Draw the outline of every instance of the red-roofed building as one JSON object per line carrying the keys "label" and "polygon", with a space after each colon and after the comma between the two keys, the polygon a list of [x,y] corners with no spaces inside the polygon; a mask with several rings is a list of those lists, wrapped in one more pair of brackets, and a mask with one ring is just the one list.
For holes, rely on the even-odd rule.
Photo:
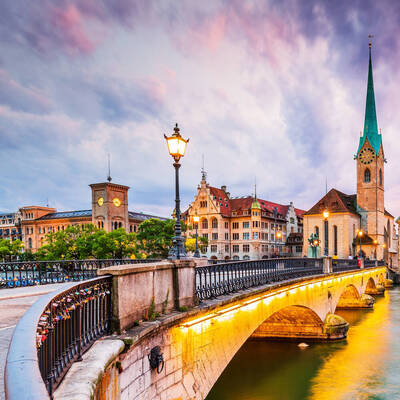
{"label": "red-roofed building", "polygon": [[[301,256],[303,243],[297,239],[302,237],[303,215],[305,211],[295,208],[291,202],[288,206],[256,198],[256,195],[236,198],[232,198],[226,187],[218,188],[208,185],[204,172],[193,203],[183,214],[183,218],[189,227],[186,233],[188,237],[195,235],[195,224],[192,218],[196,215],[200,217],[198,232],[199,236],[207,237],[208,241],[207,251],[203,254],[213,259],[263,259],[278,256]],[[292,234],[298,234],[295,243],[285,240]]]}

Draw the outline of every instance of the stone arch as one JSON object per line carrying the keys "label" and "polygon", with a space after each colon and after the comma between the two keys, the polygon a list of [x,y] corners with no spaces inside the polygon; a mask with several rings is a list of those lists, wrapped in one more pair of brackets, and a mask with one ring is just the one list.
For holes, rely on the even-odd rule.
{"label": "stone arch", "polygon": [[324,330],[324,323],[318,315],[311,309],[305,306],[294,305],[285,307],[269,316],[252,334],[252,338],[292,338],[296,336],[303,338],[307,337],[316,339],[321,338]]}
{"label": "stone arch", "polygon": [[376,289],[376,287],[374,279],[371,277],[370,277],[367,282],[366,287],[366,293],[368,290],[372,290]]}
{"label": "stone arch", "polygon": [[353,284],[349,284],[344,290],[340,296],[335,309],[344,309],[363,308],[367,308],[372,307],[373,303],[373,299],[369,296],[365,295],[361,295],[357,289]]}
{"label": "stone arch", "polygon": [[379,273],[378,282],[379,284],[384,285],[385,283],[385,276],[381,273],[380,275]]}

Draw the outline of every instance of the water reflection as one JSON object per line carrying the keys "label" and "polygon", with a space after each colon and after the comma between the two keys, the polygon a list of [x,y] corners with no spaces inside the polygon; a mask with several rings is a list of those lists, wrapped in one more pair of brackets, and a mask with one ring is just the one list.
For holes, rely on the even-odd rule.
{"label": "water reflection", "polygon": [[400,398],[400,342],[400,289],[396,288],[377,301],[373,311],[364,310],[344,311],[339,312],[351,325],[346,342],[315,343],[305,350],[299,349],[296,343],[280,342],[262,342],[249,341],[242,347],[228,366],[209,394],[206,400],[301,400],[308,399],[312,400],[383,399],[393,399]]}

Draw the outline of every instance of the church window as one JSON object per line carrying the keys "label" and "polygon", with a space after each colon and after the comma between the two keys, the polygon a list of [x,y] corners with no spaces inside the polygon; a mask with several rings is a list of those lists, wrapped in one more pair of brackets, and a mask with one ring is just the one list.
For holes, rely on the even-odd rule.
{"label": "church window", "polygon": [[379,185],[382,185],[382,171],[380,168],[379,173]]}
{"label": "church window", "polygon": [[369,183],[371,180],[371,174],[369,169],[367,167],[364,172],[364,181],[365,183]]}

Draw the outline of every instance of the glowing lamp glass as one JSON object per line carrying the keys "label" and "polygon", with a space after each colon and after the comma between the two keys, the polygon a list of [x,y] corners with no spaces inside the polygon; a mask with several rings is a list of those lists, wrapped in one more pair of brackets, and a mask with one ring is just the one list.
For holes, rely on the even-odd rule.
{"label": "glowing lamp glass", "polygon": [[166,138],[169,152],[172,157],[177,158],[179,158],[184,157],[187,143],[188,142],[179,136],[172,136]]}
{"label": "glowing lamp glass", "polygon": [[200,218],[199,216],[194,216],[193,219],[194,222],[197,223],[199,222]]}
{"label": "glowing lamp glass", "polygon": [[363,236],[363,231],[361,230],[358,231],[358,236],[361,237]]}
{"label": "glowing lamp glass", "polygon": [[326,220],[329,216],[329,211],[327,210],[326,209],[323,213],[323,216]]}

